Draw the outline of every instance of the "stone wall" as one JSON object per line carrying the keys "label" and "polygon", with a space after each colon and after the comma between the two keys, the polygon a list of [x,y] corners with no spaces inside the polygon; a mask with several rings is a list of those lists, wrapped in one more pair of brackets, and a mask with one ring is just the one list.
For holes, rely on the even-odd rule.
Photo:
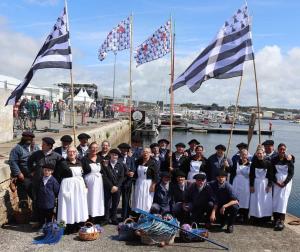
{"label": "stone wall", "polygon": [[10,92],[8,90],[0,88],[0,116],[1,114],[0,123],[0,133],[1,137],[0,139],[0,143],[10,141],[13,139],[13,107],[12,105],[4,106],[6,101],[10,94]]}
{"label": "stone wall", "polygon": [[[18,198],[16,192],[13,194],[9,187],[10,179],[10,170],[7,164],[8,156],[4,157],[0,155],[0,225],[8,222],[12,217],[13,209],[17,209],[18,203]],[[77,135],[83,132],[87,133],[92,137],[91,141],[96,141],[100,144],[104,140],[109,140],[112,146],[115,147],[122,142],[129,142],[129,125],[128,121],[123,121],[117,121],[98,127],[92,129],[78,130]],[[51,135],[55,140],[58,146],[59,145],[61,136],[65,134],[73,134],[70,132],[64,132],[60,134]],[[41,139],[44,135],[42,136],[36,136],[36,143],[40,143]],[[12,147],[15,145],[13,143]]]}

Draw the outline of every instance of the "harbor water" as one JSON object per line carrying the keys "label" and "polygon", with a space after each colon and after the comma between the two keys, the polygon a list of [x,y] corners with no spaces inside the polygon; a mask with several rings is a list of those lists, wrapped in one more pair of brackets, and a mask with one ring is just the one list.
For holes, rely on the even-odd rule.
{"label": "harbor water", "polygon": [[[287,153],[294,155],[296,160],[295,165],[295,171],[291,195],[289,201],[288,212],[296,216],[300,217],[300,169],[298,164],[300,157],[300,147],[298,141],[300,138],[300,124],[290,123],[288,121],[278,120],[272,120],[272,130],[274,130],[273,136],[262,136],[262,142],[267,139],[271,139],[274,140],[276,149],[279,143],[285,143],[287,146]],[[179,131],[173,131],[173,145],[179,142],[183,142],[187,145],[188,141],[195,138],[204,146],[205,152],[205,156],[208,157],[215,152],[214,147],[218,144],[223,144],[227,147],[229,135],[223,134],[210,134]],[[241,142],[247,142],[247,135],[233,135],[232,137],[229,154],[230,158],[237,150],[236,145]],[[148,145],[152,142],[154,142],[161,138],[169,138],[169,129],[161,129],[158,137],[150,139],[151,138],[144,139],[144,146]],[[258,136],[254,134],[249,149],[250,153],[253,154],[259,141]],[[261,120],[261,130],[269,130],[269,120]],[[237,125],[236,128],[248,128],[248,126],[241,125]],[[223,125],[223,127],[230,127],[230,125]]]}

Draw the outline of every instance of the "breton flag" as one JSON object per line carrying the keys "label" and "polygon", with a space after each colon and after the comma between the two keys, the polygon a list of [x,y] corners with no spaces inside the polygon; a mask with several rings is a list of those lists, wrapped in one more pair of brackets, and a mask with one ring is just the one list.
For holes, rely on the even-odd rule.
{"label": "breton flag", "polygon": [[112,29],[107,36],[107,37],[99,49],[99,53],[98,57],[100,61],[104,60],[106,58],[107,52],[111,51],[115,51],[114,52],[130,48],[130,36],[131,32],[130,23],[130,17],[129,17],[124,20],[120,22],[117,26]]}
{"label": "breton flag", "polygon": [[167,54],[170,50],[170,42],[171,44],[170,38],[171,22],[169,21],[163,25],[151,36],[139,46],[138,47],[135,52],[135,56],[134,56],[138,66],[144,63],[155,60],[162,57]]}
{"label": "breton flag", "polygon": [[177,78],[173,84],[173,90],[174,90],[185,85],[193,92],[200,88],[202,82],[212,78],[225,79],[243,75],[243,63],[248,60],[254,60],[254,55],[252,45],[252,39],[250,28],[250,19],[248,13],[248,7],[245,5],[235,13],[230,20],[226,21],[225,23],[218,33],[215,40],[206,48],[202,52],[185,71]]}
{"label": "breton flag", "polygon": [[36,70],[40,69],[49,68],[55,68],[72,69],[72,59],[70,43],[69,36],[69,30],[67,22],[68,20],[66,7],[64,7],[63,13],[57,20],[51,32],[48,36],[44,44],[38,53],[29,71],[26,75],[24,79],[11,94],[7,101],[6,100],[6,105],[14,105],[21,97],[25,89],[28,85],[32,78]]}

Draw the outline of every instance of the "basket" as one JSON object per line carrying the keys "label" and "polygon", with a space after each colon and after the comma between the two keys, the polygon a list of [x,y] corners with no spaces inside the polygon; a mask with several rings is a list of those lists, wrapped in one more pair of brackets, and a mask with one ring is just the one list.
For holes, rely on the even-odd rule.
{"label": "basket", "polygon": [[79,236],[80,240],[86,241],[90,241],[97,240],[99,238],[100,234],[102,231],[97,228],[94,224],[90,222],[86,222],[84,227],[82,227],[79,231]]}
{"label": "basket", "polygon": [[[17,224],[27,224],[29,223],[32,212],[30,208],[29,207],[29,202],[26,200],[21,200],[18,205],[19,205],[17,210],[14,210],[13,213],[14,218]],[[26,208],[21,208],[20,205],[21,202],[26,202]]]}
{"label": "basket", "polygon": [[125,241],[132,240],[136,239],[137,237],[135,233],[135,228],[137,224],[132,218],[127,218],[123,223],[119,223],[118,228],[117,226],[118,236],[119,240]]}
{"label": "basket", "polygon": [[183,224],[181,228],[197,235],[199,235],[197,236],[191,234],[183,231],[181,230],[179,234],[180,238],[183,242],[201,242],[205,241],[203,238],[199,237],[198,236],[201,236],[205,238],[208,238],[208,231],[209,230],[205,229],[198,228],[197,223],[193,222],[191,226],[188,224]]}

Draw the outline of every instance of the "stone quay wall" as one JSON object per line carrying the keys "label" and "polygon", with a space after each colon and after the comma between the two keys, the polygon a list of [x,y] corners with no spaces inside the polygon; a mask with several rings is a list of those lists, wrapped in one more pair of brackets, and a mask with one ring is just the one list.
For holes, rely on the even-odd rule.
{"label": "stone quay wall", "polygon": [[[7,162],[9,158],[9,153],[5,153],[1,152],[1,145],[0,148],[0,226],[6,223],[13,218],[13,210],[18,210],[18,197],[16,192],[12,192],[9,187],[10,181],[10,170]],[[129,142],[129,123],[127,119],[122,121],[115,121],[105,124],[101,126],[96,126],[92,128],[82,128],[77,131],[77,135],[84,132],[91,136],[90,142],[97,141],[100,145],[103,140],[108,140],[113,148],[114,147],[123,142]],[[72,137],[72,131],[68,130],[58,134],[50,133],[44,133],[40,135],[36,136],[35,141],[37,144],[41,144],[41,138],[46,135],[54,138],[56,143],[54,147],[59,146],[61,136],[69,133]],[[15,145],[15,142],[10,144],[12,149]],[[76,143],[78,146],[78,139]]]}

